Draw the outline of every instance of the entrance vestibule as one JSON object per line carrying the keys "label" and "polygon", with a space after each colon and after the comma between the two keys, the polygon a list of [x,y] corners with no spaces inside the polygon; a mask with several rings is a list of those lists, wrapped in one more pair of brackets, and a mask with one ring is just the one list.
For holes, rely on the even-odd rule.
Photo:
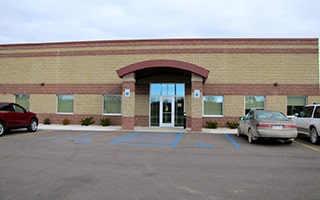
{"label": "entrance vestibule", "polygon": [[168,127],[172,127],[183,126],[183,120],[185,107],[185,84],[181,83],[151,83],[150,86],[150,126]]}
{"label": "entrance vestibule", "polygon": [[[148,125],[152,127],[184,127],[184,116],[186,105],[188,110],[187,114],[189,117],[187,120],[187,125],[191,126],[191,131],[201,131],[202,127],[202,102],[201,97],[203,89],[203,84],[208,77],[209,71],[201,67],[194,64],[175,60],[148,60],[143,62],[134,63],[117,70],[117,74],[122,80],[122,101],[121,105],[122,115],[122,128],[126,130],[132,130],[139,120],[138,118],[142,119],[143,116],[138,116],[135,112],[135,105],[141,105],[140,99],[137,103],[136,100],[136,94],[139,99],[140,97],[141,87],[137,90],[136,85],[149,84],[150,91],[142,91],[143,94],[149,94],[149,108],[145,110],[148,114],[144,112]],[[188,86],[188,106],[185,102],[185,86]],[[132,91],[127,95],[126,91]]]}

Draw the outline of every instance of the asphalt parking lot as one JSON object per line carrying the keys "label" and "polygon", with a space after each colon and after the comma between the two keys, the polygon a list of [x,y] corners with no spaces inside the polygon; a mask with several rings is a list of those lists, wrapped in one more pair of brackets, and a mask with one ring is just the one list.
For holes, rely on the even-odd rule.
{"label": "asphalt parking lot", "polygon": [[257,144],[248,144],[246,138],[239,138],[233,134],[212,134],[176,132],[102,131],[75,131],[53,130],[41,130],[34,133],[27,133],[23,131],[7,134],[0,138],[0,199],[21,200],[52,199],[147,199],[171,199],[202,200],[235,199],[239,200],[250,199],[319,199],[320,171],[320,145],[311,145],[307,139],[299,138],[290,145],[272,141],[264,141]]}

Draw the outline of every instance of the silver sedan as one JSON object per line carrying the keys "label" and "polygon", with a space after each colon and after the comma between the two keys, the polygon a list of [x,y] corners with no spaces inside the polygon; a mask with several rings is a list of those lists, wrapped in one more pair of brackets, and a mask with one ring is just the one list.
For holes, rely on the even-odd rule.
{"label": "silver sedan", "polygon": [[281,112],[276,111],[256,110],[251,110],[247,115],[240,118],[238,130],[238,136],[246,135],[248,138],[248,143],[252,143],[260,138],[276,139],[280,139],[285,141],[285,143],[291,144],[293,140],[297,137],[297,127],[294,121],[290,119],[285,115]]}

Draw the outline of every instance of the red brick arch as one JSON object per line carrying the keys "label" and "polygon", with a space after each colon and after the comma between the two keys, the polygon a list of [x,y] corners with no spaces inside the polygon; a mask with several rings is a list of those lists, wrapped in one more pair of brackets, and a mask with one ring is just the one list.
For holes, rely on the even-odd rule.
{"label": "red brick arch", "polygon": [[181,61],[173,60],[147,60],[149,61],[144,61],[136,63],[129,65],[117,70],[117,75],[121,78],[127,74],[134,72],[138,70],[151,68],[162,67],[170,67],[189,71],[201,76],[206,80],[208,76],[209,73],[210,72],[202,67],[189,63]]}

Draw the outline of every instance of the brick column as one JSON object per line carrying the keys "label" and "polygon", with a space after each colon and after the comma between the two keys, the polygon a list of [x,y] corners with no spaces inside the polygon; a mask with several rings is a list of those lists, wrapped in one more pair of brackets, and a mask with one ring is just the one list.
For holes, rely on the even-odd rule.
{"label": "brick column", "polygon": [[194,132],[198,132],[202,130],[202,103],[203,83],[203,78],[193,73],[192,72],[191,83],[191,127],[191,131]]}
{"label": "brick column", "polygon": [[126,75],[122,78],[123,83],[122,84],[122,98],[121,103],[122,121],[122,129],[127,130],[134,130],[135,122],[134,120],[135,116],[135,73],[131,73]]}

